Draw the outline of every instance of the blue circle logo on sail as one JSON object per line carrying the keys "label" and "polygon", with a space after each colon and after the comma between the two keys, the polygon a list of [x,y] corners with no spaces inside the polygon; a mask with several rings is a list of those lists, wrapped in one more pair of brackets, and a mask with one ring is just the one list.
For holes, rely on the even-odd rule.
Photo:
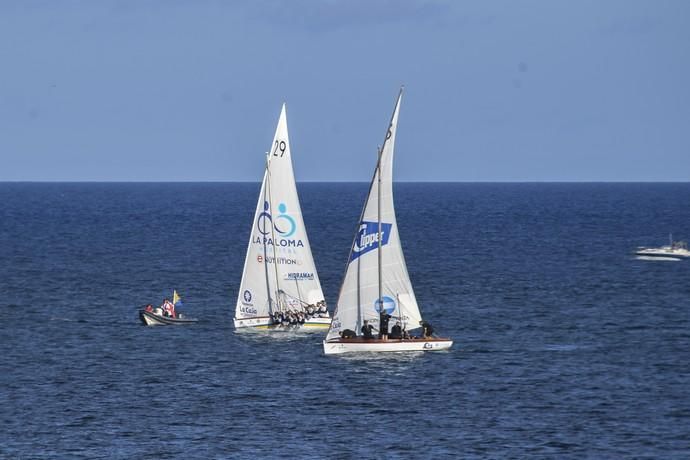
{"label": "blue circle logo on sail", "polygon": [[245,290],[243,294],[243,299],[244,297],[245,302],[249,303],[252,299],[252,295],[250,291],[249,290]]}
{"label": "blue circle logo on sail", "polygon": [[[293,218],[287,214],[287,207],[284,203],[280,203],[278,207],[280,213],[276,218],[274,224],[276,231],[286,238],[290,237],[295,233],[296,229],[296,224]],[[279,222],[281,223],[279,228]]]}
{"label": "blue circle logo on sail", "polygon": [[278,209],[280,213],[274,220],[269,210],[269,205],[268,201],[264,201],[264,211],[260,213],[257,219],[257,228],[260,233],[264,235],[269,235],[274,230],[284,238],[288,238],[294,234],[296,230],[296,225],[295,221],[291,216],[287,214],[287,207],[284,202],[279,204]]}
{"label": "blue circle logo on sail", "polygon": [[[272,219],[271,215],[268,211],[269,207],[269,204],[266,200],[264,203],[264,211],[260,213],[257,219],[257,227],[258,231],[264,235],[271,233]],[[267,220],[268,222],[268,229],[267,226]]]}
{"label": "blue circle logo on sail", "polygon": [[381,313],[381,304],[383,304],[383,308],[387,313],[392,315],[396,308],[396,304],[394,299],[388,296],[383,296],[381,300],[376,299],[374,303],[374,307],[377,313]]}

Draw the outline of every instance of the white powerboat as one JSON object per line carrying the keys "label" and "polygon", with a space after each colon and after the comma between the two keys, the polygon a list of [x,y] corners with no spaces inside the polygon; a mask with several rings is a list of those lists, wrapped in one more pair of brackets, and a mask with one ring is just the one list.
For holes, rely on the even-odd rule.
{"label": "white powerboat", "polygon": [[659,258],[666,258],[681,259],[690,258],[690,250],[688,250],[687,242],[681,241],[673,241],[672,234],[669,237],[669,245],[658,247],[638,247],[635,254],[640,257]]}

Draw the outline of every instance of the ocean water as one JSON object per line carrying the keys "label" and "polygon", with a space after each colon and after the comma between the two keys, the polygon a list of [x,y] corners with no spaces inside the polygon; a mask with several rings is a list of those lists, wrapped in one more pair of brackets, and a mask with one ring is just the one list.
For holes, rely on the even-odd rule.
{"label": "ocean water", "polygon": [[[639,245],[665,245],[670,231],[678,238],[690,238],[690,184],[395,184],[398,219],[409,270],[425,318],[456,342],[450,352],[333,357],[322,355],[321,335],[235,333],[232,316],[259,184],[40,184],[4,183],[0,185],[0,458],[60,459],[317,458],[690,458],[690,262],[641,261],[630,254]],[[367,184],[298,184],[304,215],[327,301],[333,309]],[[202,320],[195,326],[155,328],[140,326],[136,311],[141,304],[159,302],[175,288],[182,294],[187,313]]]}

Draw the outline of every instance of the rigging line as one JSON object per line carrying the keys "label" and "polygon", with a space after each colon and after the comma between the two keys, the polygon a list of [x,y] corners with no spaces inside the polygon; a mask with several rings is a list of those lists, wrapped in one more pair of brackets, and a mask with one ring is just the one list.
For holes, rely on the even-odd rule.
{"label": "rigging line", "polygon": [[[368,201],[371,193],[371,189],[376,178],[376,170],[372,177],[365,201],[358,220],[355,226],[354,236],[345,266],[345,270],[344,271],[345,275],[342,280],[339,291],[338,300],[340,300],[345,285],[345,281],[347,277],[348,268],[352,260],[352,256],[355,244],[357,240],[358,232],[359,227],[364,218]],[[357,268],[358,272],[357,279],[357,309],[358,311],[357,322],[355,326],[357,331],[359,331],[361,326],[361,319],[360,290],[359,276],[360,268],[360,260],[358,257]],[[333,313],[333,317],[336,317],[338,306],[337,302]],[[334,322],[331,322],[331,327],[330,325],[328,333],[329,335]]]}
{"label": "rigging line", "polygon": [[294,277],[295,281],[298,298],[301,306],[303,302],[302,302],[300,290],[298,281],[297,276]]}
{"label": "rigging line", "polygon": [[298,300],[300,303],[300,305],[302,308],[303,311],[305,309],[303,308],[306,304],[308,306],[309,304],[305,301],[304,301],[299,298],[297,298],[289,293],[285,291],[282,291],[283,295],[294,300]]}
{"label": "rigging line", "polygon": [[398,307],[399,320],[402,326],[401,331],[406,331],[406,322],[403,320],[402,315],[402,311],[400,299],[400,292],[396,293],[396,296]]}
{"label": "rigging line", "polygon": [[269,212],[271,216],[271,232],[273,243],[273,250],[274,258],[273,262],[275,274],[276,296],[277,301],[279,310],[282,310],[279,294],[281,293],[279,281],[277,264],[278,266],[278,259],[276,251],[276,246],[277,242],[275,234],[275,226],[273,222],[273,214],[271,189],[270,185],[271,179],[270,163],[267,163],[267,184],[268,194]]}

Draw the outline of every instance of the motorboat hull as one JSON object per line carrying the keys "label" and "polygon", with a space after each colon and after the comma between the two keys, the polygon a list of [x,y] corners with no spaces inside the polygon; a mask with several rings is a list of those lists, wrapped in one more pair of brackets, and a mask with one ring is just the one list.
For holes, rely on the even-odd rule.
{"label": "motorboat hull", "polygon": [[647,249],[638,250],[635,254],[642,257],[668,258],[685,259],[690,257],[690,251],[686,250],[679,250],[655,249],[649,248]]}
{"label": "motorboat hull", "polygon": [[331,321],[331,317],[312,317],[301,324],[285,326],[273,324],[271,317],[256,317],[252,318],[245,318],[243,319],[233,318],[235,329],[243,329],[247,328],[269,330],[302,330],[306,331],[311,330],[326,330],[330,327]]}
{"label": "motorboat hull", "polygon": [[148,326],[163,325],[182,325],[193,324],[198,322],[198,320],[194,318],[175,318],[162,316],[146,310],[139,310],[139,316],[142,323]]}
{"label": "motorboat hull", "polygon": [[444,338],[422,338],[400,339],[389,339],[385,341],[377,339],[365,339],[358,337],[351,339],[335,339],[328,341],[323,341],[324,353],[328,355],[333,354],[368,352],[398,352],[421,351],[439,351],[449,349],[453,343],[452,339]]}

